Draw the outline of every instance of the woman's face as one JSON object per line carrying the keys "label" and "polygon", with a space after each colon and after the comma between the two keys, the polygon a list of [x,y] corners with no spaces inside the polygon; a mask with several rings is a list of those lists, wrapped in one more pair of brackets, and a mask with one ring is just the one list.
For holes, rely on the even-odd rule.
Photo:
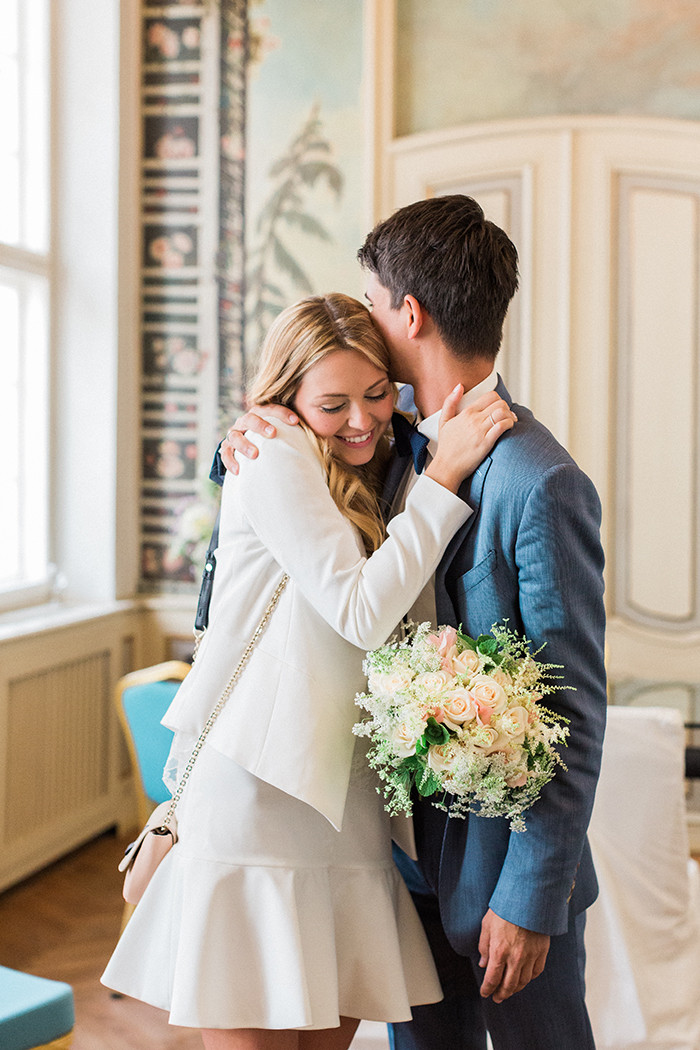
{"label": "woman's face", "polygon": [[330,353],[310,368],[302,378],[293,403],[294,408],[316,435],[328,439],[335,455],[348,465],[359,466],[368,463],[373,456],[379,439],[387,429],[393,412],[393,388],[385,372],[374,365],[359,352],[352,350],[339,350]]}

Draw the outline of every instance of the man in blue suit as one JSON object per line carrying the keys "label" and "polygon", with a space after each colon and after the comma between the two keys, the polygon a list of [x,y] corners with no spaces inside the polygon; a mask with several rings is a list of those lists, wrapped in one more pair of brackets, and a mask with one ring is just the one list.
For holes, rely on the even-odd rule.
{"label": "man in blue suit", "polygon": [[[592,1050],[594,1044],[584,1001],[584,912],[597,896],[597,885],[586,835],[599,771],[606,710],[604,655],[603,556],[599,538],[600,504],[592,483],[542,424],[524,406],[512,405],[518,419],[459,492],[475,512],[454,537],[433,580],[412,611],[412,619],[459,625],[473,637],[503,620],[530,639],[535,650],[546,643],[545,661],[562,665],[567,689],[548,697],[548,705],[571,721],[565,771],[560,769],[527,816],[527,832],[510,832],[507,819],[475,817],[455,819],[418,798],[413,809],[418,862],[399,852],[396,859],[418,907],[435,956],[445,995],[443,1002],[413,1009],[414,1021],[393,1026],[390,1039],[395,1050],[485,1050],[487,1028],[495,1050]],[[517,286],[517,252],[505,233],[486,219],[474,199],[456,194],[414,203],[375,226],[357,255],[367,274],[367,295],[375,320],[389,344],[395,377],[411,387],[424,438],[437,438],[437,414],[446,394],[460,381],[466,390],[464,405],[490,388],[512,402],[494,367],[507,308]],[[414,469],[411,455],[394,459],[387,483],[387,500],[394,513],[401,508]]]}

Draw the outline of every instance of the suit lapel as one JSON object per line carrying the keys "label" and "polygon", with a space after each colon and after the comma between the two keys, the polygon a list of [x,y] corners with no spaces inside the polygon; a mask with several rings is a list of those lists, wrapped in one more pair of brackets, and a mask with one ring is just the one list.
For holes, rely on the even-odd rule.
{"label": "suit lapel", "polygon": [[[492,456],[488,455],[470,478],[466,479],[460,487],[458,494],[460,498],[469,504],[474,512],[453,536],[439,564],[436,574],[436,593],[438,620],[439,624],[449,622],[451,603],[448,596],[446,581],[452,561],[478,519],[485,481],[492,463]],[[499,374],[496,393],[512,406],[512,400]]]}
{"label": "suit lapel", "polygon": [[394,450],[394,454],[390,463],[384,483],[382,495],[382,509],[385,522],[388,522],[391,514],[391,509],[400,483],[407,469],[412,461],[410,455],[404,456],[398,456]]}
{"label": "suit lapel", "polygon": [[473,512],[462,526],[456,532],[448,545],[438,568],[438,579],[445,573],[456,551],[462,544],[476,522],[479,512],[484,483],[492,462],[491,456],[487,456],[482,462],[473,475],[462,484],[458,492],[459,497],[471,507]]}

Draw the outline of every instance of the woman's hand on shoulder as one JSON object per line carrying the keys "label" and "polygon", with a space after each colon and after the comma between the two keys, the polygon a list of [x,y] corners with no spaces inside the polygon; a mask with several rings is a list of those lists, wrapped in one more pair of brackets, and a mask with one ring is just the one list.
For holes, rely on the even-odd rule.
{"label": "woman's hand on shoulder", "polygon": [[457,407],[464,393],[463,385],[459,384],[445,399],[441,413],[439,428],[438,451],[426,471],[427,475],[454,492],[458,490],[462,481],[472,473],[490,451],[501,436],[515,425],[517,418],[508,405],[495,391],[486,393],[471,405],[458,412]]}
{"label": "woman's hand on shoulder", "polygon": [[253,405],[245,414],[238,418],[229,429],[220,446],[220,455],[226,469],[236,476],[239,471],[239,465],[236,459],[237,454],[252,459],[258,457],[258,448],[245,437],[245,431],[251,431],[267,438],[274,438],[277,433],[276,428],[268,420],[261,417],[260,413],[264,412],[268,416],[273,416],[288,424],[293,425],[299,422],[298,416],[288,408],[280,405],[271,404],[263,406]]}

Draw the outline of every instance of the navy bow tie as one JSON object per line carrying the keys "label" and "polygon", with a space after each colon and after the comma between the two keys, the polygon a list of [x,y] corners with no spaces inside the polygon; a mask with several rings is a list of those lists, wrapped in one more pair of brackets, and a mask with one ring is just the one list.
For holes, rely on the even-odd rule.
{"label": "navy bow tie", "polygon": [[415,470],[418,475],[423,472],[427,458],[427,448],[430,439],[419,431],[414,424],[410,423],[404,416],[395,412],[392,417],[392,425],[397,453],[401,457],[412,455]]}

